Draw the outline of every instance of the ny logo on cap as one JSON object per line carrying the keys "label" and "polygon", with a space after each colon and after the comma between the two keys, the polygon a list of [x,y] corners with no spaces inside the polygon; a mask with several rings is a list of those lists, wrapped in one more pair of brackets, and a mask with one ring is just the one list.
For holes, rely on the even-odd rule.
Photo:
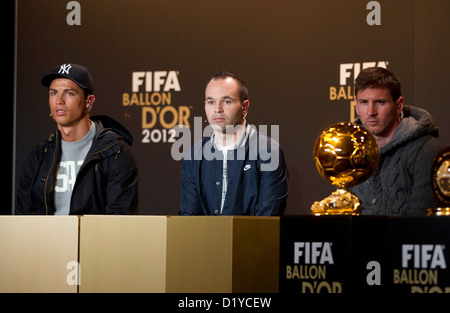
{"label": "ny logo on cap", "polygon": [[61,74],[69,74],[69,71],[72,66],[70,65],[72,64],[65,64],[61,65],[59,70],[58,73]]}

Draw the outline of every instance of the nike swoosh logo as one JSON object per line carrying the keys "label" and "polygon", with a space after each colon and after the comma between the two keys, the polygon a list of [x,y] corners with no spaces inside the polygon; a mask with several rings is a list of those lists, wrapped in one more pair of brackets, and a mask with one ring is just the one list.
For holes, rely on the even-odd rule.
{"label": "nike swoosh logo", "polygon": [[244,166],[243,170],[246,171],[250,169],[251,167],[252,166],[248,164]]}

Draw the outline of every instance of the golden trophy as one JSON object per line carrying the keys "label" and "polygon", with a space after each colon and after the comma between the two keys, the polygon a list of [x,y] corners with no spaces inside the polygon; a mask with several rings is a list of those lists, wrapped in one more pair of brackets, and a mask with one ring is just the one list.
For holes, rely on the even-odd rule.
{"label": "golden trophy", "polygon": [[450,216],[450,146],[440,151],[436,157],[433,162],[432,175],[431,185],[434,193],[435,199],[437,200],[439,207],[437,208],[428,208],[428,216]]}
{"label": "golden trophy", "polygon": [[333,125],[324,130],[317,139],[313,151],[315,164],[319,174],[338,189],[329,196],[321,201],[315,201],[311,208],[312,213],[316,215],[359,215],[362,209],[359,199],[347,189],[361,183],[368,179],[376,169],[379,159],[379,150],[374,137],[370,132],[360,125],[349,122],[342,122]]}

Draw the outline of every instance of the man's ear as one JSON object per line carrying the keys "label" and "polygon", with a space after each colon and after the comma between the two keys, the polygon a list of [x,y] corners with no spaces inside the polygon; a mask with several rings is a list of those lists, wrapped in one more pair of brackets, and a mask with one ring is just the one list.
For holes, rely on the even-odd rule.
{"label": "man's ear", "polygon": [[86,110],[87,108],[89,112],[90,111],[94,102],[95,102],[95,96],[93,95],[88,95],[86,99]]}
{"label": "man's ear", "polygon": [[244,102],[243,100],[242,107],[242,115],[245,117],[247,115],[249,107],[249,100],[245,100]]}
{"label": "man's ear", "polygon": [[404,106],[404,100],[402,96],[401,96],[397,99],[396,104],[396,110],[399,115],[403,110]]}

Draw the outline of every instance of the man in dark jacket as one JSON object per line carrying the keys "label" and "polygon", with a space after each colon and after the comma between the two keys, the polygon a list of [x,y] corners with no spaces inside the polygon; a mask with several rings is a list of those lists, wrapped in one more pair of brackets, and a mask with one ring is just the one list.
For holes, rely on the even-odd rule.
{"label": "man in dark jacket", "polygon": [[359,115],[355,122],[361,123],[373,134],[380,149],[380,159],[377,169],[370,179],[363,183],[352,188],[352,190],[362,202],[362,214],[379,215],[426,215],[427,209],[437,206],[431,187],[431,174],[433,160],[441,148],[438,139],[438,128],[430,114],[423,109],[405,105],[401,92],[400,81],[393,73],[383,68],[367,68],[360,72],[355,81],[356,109]]}
{"label": "man in dark jacket", "polygon": [[257,132],[255,128],[247,124],[245,118],[248,112],[249,104],[247,88],[241,79],[228,72],[220,72],[213,76],[205,88],[205,112],[212,131],[211,135],[204,138],[193,147],[182,159],[181,215],[233,215],[278,216],[283,215],[289,190],[288,181],[288,175],[282,150],[275,140]]}
{"label": "man in dark jacket", "polygon": [[94,91],[94,82],[86,67],[75,64],[63,64],[42,78],[41,83],[49,89],[50,116],[56,121],[57,129],[46,141],[34,147],[24,163],[18,187],[15,214],[75,215],[90,214],[129,214],[137,212],[137,171],[130,147],[132,143],[132,136],[121,124],[106,116],[97,116],[89,118],[89,112],[95,100]]}

